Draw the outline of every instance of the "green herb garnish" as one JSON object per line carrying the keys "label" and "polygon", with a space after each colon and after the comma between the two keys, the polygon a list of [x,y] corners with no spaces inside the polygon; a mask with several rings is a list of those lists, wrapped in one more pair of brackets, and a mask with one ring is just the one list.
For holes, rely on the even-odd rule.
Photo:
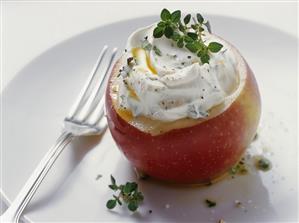
{"label": "green herb garnish", "polygon": [[155,46],[153,46],[153,49],[156,55],[161,56],[162,56],[162,53],[160,49]]}
{"label": "green herb garnish", "polygon": [[231,168],[229,171],[231,175],[235,175],[239,173],[240,169],[240,165],[238,164],[232,167]]}
{"label": "green herb garnish", "polygon": [[147,38],[145,38],[142,42],[142,48],[145,50],[150,51],[152,48],[152,44],[150,43],[149,42]]}
{"label": "green herb garnish", "polygon": [[256,168],[263,171],[267,171],[271,169],[272,165],[269,159],[268,159],[264,157],[259,157],[256,161]]}
{"label": "green herb garnish", "polygon": [[232,176],[237,175],[243,175],[247,173],[248,173],[248,167],[245,161],[245,158],[242,158],[239,162],[232,167],[230,168],[229,172]]}
{"label": "green herb garnish", "polygon": [[[204,20],[204,19],[200,13],[196,13],[196,18],[192,18],[191,14],[187,14],[183,19],[183,23],[181,20],[181,11],[177,10],[171,13],[167,9],[163,9],[160,14],[161,20],[154,29],[153,34],[154,38],[160,38],[164,35],[166,38],[170,39],[175,42],[179,48],[186,48],[193,53],[194,53],[200,58],[202,63],[209,63],[210,57],[209,53],[217,53],[222,49],[223,45],[217,42],[211,42],[206,46],[202,38],[204,29],[205,26],[209,33],[211,30],[209,22]],[[194,22],[190,25],[191,17]]]}
{"label": "green herb garnish", "polygon": [[216,206],[216,202],[214,201],[212,201],[208,199],[205,200],[206,205],[210,208]]}
{"label": "green herb garnish", "polygon": [[138,190],[138,184],[134,182],[127,182],[126,184],[122,185],[117,185],[116,182],[115,178],[111,175],[111,183],[109,186],[112,190],[116,192],[118,191],[119,192],[117,196],[113,194],[113,199],[108,200],[106,204],[107,209],[112,209],[116,207],[117,204],[121,205],[124,203],[126,204],[129,210],[133,212],[137,210],[139,206],[139,205],[143,200],[144,199],[143,194],[139,191]]}

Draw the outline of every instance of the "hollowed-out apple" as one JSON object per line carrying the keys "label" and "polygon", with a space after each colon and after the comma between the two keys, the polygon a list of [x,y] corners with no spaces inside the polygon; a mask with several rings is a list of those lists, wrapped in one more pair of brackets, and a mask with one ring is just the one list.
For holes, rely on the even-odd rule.
{"label": "hollowed-out apple", "polygon": [[239,90],[231,98],[231,102],[219,113],[216,108],[208,119],[200,120],[184,119],[173,122],[162,122],[144,117],[133,117],[129,111],[122,111],[116,108],[113,92],[118,90],[112,89],[114,80],[120,68],[125,62],[124,56],[117,61],[113,69],[106,92],[106,105],[108,122],[109,128],[114,139],[119,148],[133,165],[138,169],[155,178],[162,180],[179,183],[206,183],[222,175],[238,162],[255,135],[260,116],[261,108],[260,97],[257,84],[253,73],[246,62],[240,54],[234,47],[227,43],[234,52],[237,60],[237,69],[241,77]]}

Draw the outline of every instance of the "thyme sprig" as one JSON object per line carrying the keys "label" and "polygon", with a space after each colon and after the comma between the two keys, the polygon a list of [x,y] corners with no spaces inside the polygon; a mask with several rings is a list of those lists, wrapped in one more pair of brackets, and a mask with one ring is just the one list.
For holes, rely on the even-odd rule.
{"label": "thyme sprig", "polygon": [[[188,14],[183,18],[183,23],[181,20],[181,11],[177,10],[171,13],[170,11],[164,8],[161,12],[160,16],[162,20],[158,23],[153,32],[153,36],[156,38],[160,38],[163,36],[174,41],[179,48],[185,47],[191,52],[196,54],[200,58],[202,63],[209,63],[210,57],[210,53],[217,53],[222,49],[223,45],[217,42],[211,42],[206,46],[203,39],[205,27],[211,33],[211,28],[209,22],[205,20],[201,14],[197,13],[195,18]],[[193,23],[190,22],[192,17]]]}
{"label": "thyme sprig", "polygon": [[106,204],[107,209],[112,209],[116,207],[117,204],[121,205],[124,203],[126,204],[129,210],[133,212],[137,210],[139,206],[139,204],[143,201],[144,197],[142,193],[138,190],[138,184],[134,182],[128,182],[125,184],[117,185],[116,182],[115,178],[111,175],[111,183],[109,186],[109,188],[116,192],[119,191],[118,195],[113,195],[113,199],[108,200]]}

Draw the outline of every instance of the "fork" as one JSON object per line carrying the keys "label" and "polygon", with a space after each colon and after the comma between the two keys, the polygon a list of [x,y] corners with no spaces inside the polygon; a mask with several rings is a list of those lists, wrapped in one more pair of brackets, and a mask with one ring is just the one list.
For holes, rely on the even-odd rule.
{"label": "fork", "polygon": [[[104,117],[104,93],[108,74],[112,63],[117,52],[117,48],[113,49],[109,56],[105,56],[109,46],[104,46],[93,68],[89,77],[77,99],[73,105],[68,115],[65,117],[64,122],[63,130],[61,134],[58,138],[54,146],[47,152],[29,178],[23,187],[9,207],[1,217],[0,215],[0,222],[18,222],[25,208],[33,196],[43,180],[58,157],[64,149],[75,137],[80,136],[95,135],[104,133],[106,129],[107,125],[106,119]],[[100,72],[98,72],[101,67],[104,71],[103,75],[99,75]]]}

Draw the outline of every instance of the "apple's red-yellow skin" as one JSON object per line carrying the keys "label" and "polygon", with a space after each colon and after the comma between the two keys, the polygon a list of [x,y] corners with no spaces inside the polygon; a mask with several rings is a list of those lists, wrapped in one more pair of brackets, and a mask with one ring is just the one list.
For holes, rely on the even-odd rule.
{"label": "apple's red-yellow skin", "polygon": [[[206,183],[222,175],[238,162],[255,135],[260,116],[261,108],[260,96],[255,78],[249,66],[246,63],[246,70],[247,74],[246,78],[245,85],[240,94],[227,110],[217,116],[197,125],[185,128],[175,129],[157,136],[153,136],[147,133],[141,131],[125,121],[117,113],[112,103],[112,99],[110,95],[110,83],[107,89],[106,96],[106,105],[108,122],[109,128],[114,139],[119,148],[131,163],[140,170],[153,177],[161,180],[179,183]],[[112,75],[118,72],[117,65],[115,65]]]}

